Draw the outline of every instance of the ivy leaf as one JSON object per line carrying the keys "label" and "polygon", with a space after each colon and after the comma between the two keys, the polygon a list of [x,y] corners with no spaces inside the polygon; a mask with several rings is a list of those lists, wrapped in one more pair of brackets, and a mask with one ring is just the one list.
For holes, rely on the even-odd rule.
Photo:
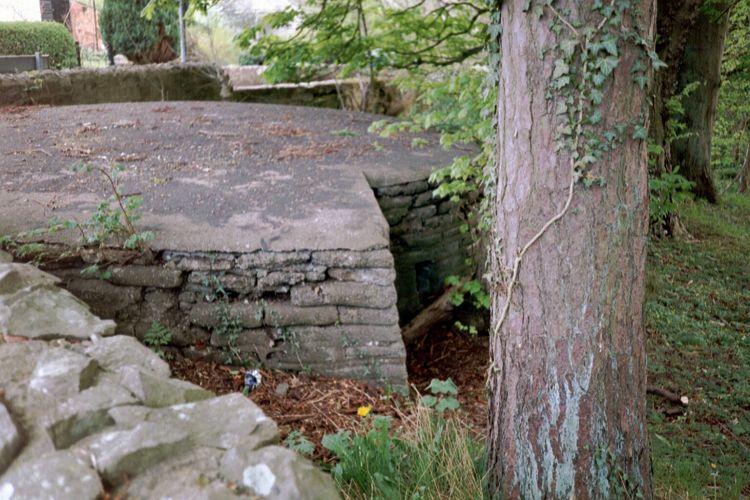
{"label": "ivy leaf", "polygon": [[598,160],[597,159],[596,157],[590,154],[586,154],[581,160],[581,164],[582,163],[585,165],[589,165],[594,163]]}
{"label": "ivy leaf", "polygon": [[567,58],[571,58],[575,51],[575,49],[578,44],[578,40],[574,39],[565,39],[560,42],[560,48],[562,52]]}
{"label": "ivy leaf", "polygon": [[605,50],[612,56],[618,56],[617,39],[612,35],[611,35],[601,42],[601,47]]}
{"label": "ivy leaf", "polygon": [[562,59],[556,59],[555,62],[555,66],[553,72],[552,78],[557,79],[564,76],[568,74],[570,69],[568,64]]}
{"label": "ivy leaf", "polygon": [[568,136],[572,135],[572,128],[569,124],[566,124],[559,126],[557,130],[558,134],[562,135],[563,136]]}
{"label": "ivy leaf", "polygon": [[666,68],[667,64],[659,58],[658,54],[655,51],[651,50],[652,51],[648,51],[648,55],[652,63],[652,65],[655,71],[657,71],[662,68]]}
{"label": "ivy leaf", "polygon": [[639,125],[635,127],[634,132],[632,136],[633,139],[638,140],[646,140],[648,135],[647,130],[641,125]]}
{"label": "ivy leaf", "polygon": [[634,76],[633,80],[638,84],[641,89],[644,89],[648,83],[649,82],[649,78],[644,74],[640,74]]}
{"label": "ivy leaf", "polygon": [[631,69],[631,72],[635,73],[644,72],[648,69],[647,68],[643,63],[641,59],[639,57],[634,63]]}
{"label": "ivy leaf", "polygon": [[618,58],[614,57],[604,57],[597,62],[597,66],[601,72],[605,77],[610,75],[614,70],[617,66],[619,62]]}
{"label": "ivy leaf", "polygon": [[556,79],[553,83],[553,87],[558,90],[563,88],[567,86],[570,82],[570,77],[568,76],[563,76],[561,77]]}

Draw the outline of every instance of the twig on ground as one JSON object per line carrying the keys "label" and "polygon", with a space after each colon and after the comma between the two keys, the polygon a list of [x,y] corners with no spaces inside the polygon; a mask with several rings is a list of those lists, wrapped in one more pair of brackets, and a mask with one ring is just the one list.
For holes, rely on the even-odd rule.
{"label": "twig on ground", "polygon": [[689,402],[689,398],[686,396],[680,396],[666,389],[655,386],[647,386],[647,394],[650,394],[658,396],[671,402],[683,406],[688,406]]}

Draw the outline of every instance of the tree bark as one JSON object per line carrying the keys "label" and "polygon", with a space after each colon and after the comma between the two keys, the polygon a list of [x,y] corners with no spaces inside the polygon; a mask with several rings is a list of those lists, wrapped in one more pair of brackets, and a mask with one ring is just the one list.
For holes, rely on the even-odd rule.
{"label": "tree bark", "polygon": [[718,202],[718,195],[714,184],[711,163],[711,142],[718,101],[718,95],[721,82],[721,63],[725,40],[729,25],[729,14],[725,10],[728,6],[727,2],[715,2],[713,9],[701,8],[694,27],[687,38],[679,72],[676,92],[680,92],[688,85],[694,82],[700,82],[700,86],[683,100],[684,120],[688,137],[675,141],[672,148],[674,165],[679,166],[681,174],[695,184],[693,191],[697,196],[705,199],[712,203]]}
{"label": "tree bark", "polygon": [[[640,495],[652,497],[645,400],[646,388],[645,346],[642,310],[648,219],[647,154],[645,141],[633,139],[632,129],[619,137],[587,170],[602,186],[575,182],[570,208],[524,253],[505,319],[507,277],[523,247],[565,207],[573,176],[570,148],[557,148],[556,131],[562,116],[556,113],[560,103],[571,102],[550,85],[555,69],[555,50],[563,39],[571,39],[570,29],[598,26],[602,18],[592,10],[596,0],[561,0],[543,9],[541,18],[525,8],[525,0],[504,0],[501,10],[501,61],[499,73],[496,215],[493,241],[502,242],[491,247],[493,274],[506,280],[492,287],[492,324],[488,464],[492,493],[502,498],[611,498]],[[640,49],[620,37],[618,41],[619,63],[602,88],[601,121],[586,130],[599,135],[623,123],[644,123],[648,108],[646,91],[633,82],[635,60],[643,56]],[[646,39],[653,39],[655,8],[653,0],[634,0],[621,23],[603,24],[615,34],[635,27]],[[570,17],[569,27],[554,20],[563,16]]]}

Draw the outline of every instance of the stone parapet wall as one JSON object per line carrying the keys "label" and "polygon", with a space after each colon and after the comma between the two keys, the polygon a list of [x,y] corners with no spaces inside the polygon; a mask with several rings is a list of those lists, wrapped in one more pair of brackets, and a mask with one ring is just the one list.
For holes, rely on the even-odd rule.
{"label": "stone parapet wall", "polygon": [[319,374],[362,379],[379,384],[406,384],[405,353],[399,323],[404,324],[442,292],[446,276],[471,274],[472,268],[470,256],[471,237],[461,229],[465,222],[455,204],[433,196],[434,186],[422,180],[373,189],[390,229],[390,247],[366,251],[332,250],[261,251],[242,253],[163,251],[149,262],[142,258],[125,265],[106,265],[106,280],[81,273],[84,263],[50,271],[62,280],[63,286],[91,306],[96,315],[117,321],[117,333],[144,339],[155,320],[173,333],[169,348],[188,356],[224,362],[247,363],[278,369],[308,371]]}
{"label": "stone parapet wall", "polygon": [[433,197],[434,186],[424,179],[375,189],[376,198],[390,227],[391,250],[395,260],[398,306],[401,322],[405,323],[425,307],[442,291],[446,277],[453,275],[462,276],[471,273],[471,235],[461,228],[466,224],[457,206],[446,199]]}
{"label": "stone parapet wall", "polygon": [[31,72],[0,76],[0,106],[97,104],[102,103],[174,100],[221,100],[224,77],[219,68],[206,64],[189,63],[185,65],[173,64],[137,65],[90,69],[80,68],[67,70]]}
{"label": "stone parapet wall", "polygon": [[[370,81],[366,79],[326,80],[314,82],[270,85],[261,83],[248,86],[236,83],[248,81],[247,68],[239,67],[219,68],[209,64],[195,63],[184,64],[166,63],[167,64],[128,65],[100,68],[80,68],[58,71],[51,70],[27,72],[0,76],[0,106],[101,104],[105,103],[194,100],[228,100],[257,103],[295,105],[374,112],[394,116],[402,114],[412,106],[416,96],[403,93],[391,83],[390,76],[376,80],[374,89],[370,89]],[[257,67],[250,67],[252,74],[259,80]]]}
{"label": "stone parapet wall", "polygon": [[117,321],[117,333],[144,338],[154,319],[169,328],[173,335],[171,345],[189,356],[264,365],[270,368],[301,370],[328,375],[363,379],[382,384],[389,383],[401,385],[406,383],[405,354],[399,326],[393,257],[386,248],[367,251],[309,251],[277,252],[263,251],[245,254],[165,252],[151,265],[112,266],[108,271],[111,276],[104,280],[83,276],[78,268],[53,270],[71,292],[89,304],[97,315]]}

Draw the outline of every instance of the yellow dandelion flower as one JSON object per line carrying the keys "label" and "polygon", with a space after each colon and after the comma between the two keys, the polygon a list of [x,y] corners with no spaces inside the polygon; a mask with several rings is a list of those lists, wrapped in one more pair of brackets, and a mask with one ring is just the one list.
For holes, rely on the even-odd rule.
{"label": "yellow dandelion flower", "polygon": [[368,404],[368,405],[364,406],[360,406],[357,411],[358,416],[362,417],[366,417],[370,412],[372,410],[372,406]]}
{"label": "yellow dandelion flower", "polygon": [[717,467],[718,466],[714,463],[711,463],[710,466],[712,469],[716,469]]}

